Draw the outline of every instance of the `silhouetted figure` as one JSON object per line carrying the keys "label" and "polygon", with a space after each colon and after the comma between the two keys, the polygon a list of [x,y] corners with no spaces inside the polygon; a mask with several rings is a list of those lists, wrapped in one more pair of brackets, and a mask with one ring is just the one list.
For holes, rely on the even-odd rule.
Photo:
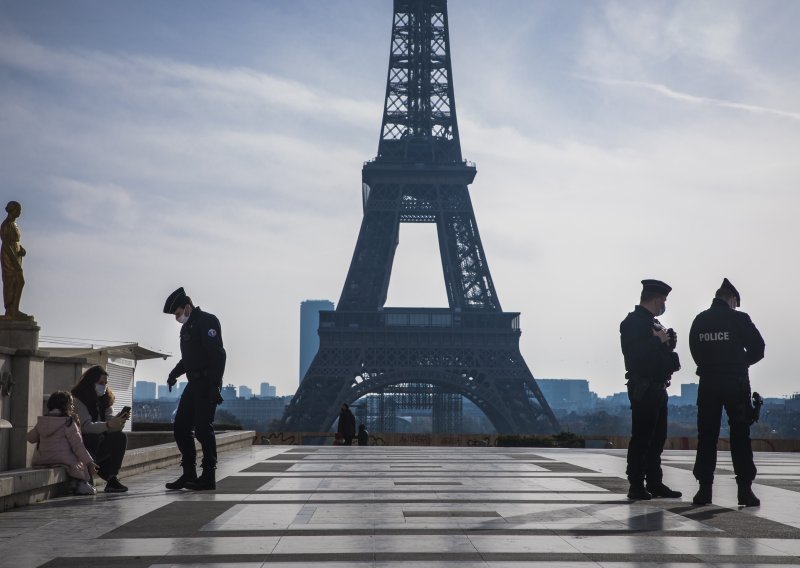
{"label": "silhouetted figure", "polygon": [[369,435],[365,428],[365,424],[360,424],[357,435],[357,441],[359,446],[368,446],[369,442]]}
{"label": "silhouetted figure", "polygon": [[625,363],[628,394],[632,411],[632,431],[627,454],[627,475],[630,485],[628,499],[650,499],[654,497],[676,498],[682,496],[680,492],[672,490],[662,482],[661,456],[667,435],[667,389],[673,373],[681,368],[676,351],[677,336],[672,329],[665,329],[655,317],[663,314],[666,309],[666,299],[672,288],[659,280],[643,280],[640,303],[620,324],[621,346]]}
{"label": "silhouetted figure", "polygon": [[[176,481],[165,484],[168,489],[215,490],[215,471],[217,460],[216,442],[213,424],[217,405],[224,401],[221,396],[222,381],[226,362],[226,353],[223,346],[220,323],[217,317],[194,306],[191,300],[185,293],[183,288],[178,288],[167,298],[163,311],[174,316],[177,322],[181,324],[180,339],[181,359],[169,374],[167,384],[171,390],[181,375],[186,374],[188,382],[182,393],[174,419],[174,436],[182,457],[182,474]],[[195,438],[200,442],[203,454],[201,476],[197,477]]]}
{"label": "silhouetted figure", "polygon": [[343,402],[340,412],[337,431],[341,434],[344,439],[344,445],[351,446],[356,432],[355,422],[355,418],[353,414],[349,409],[349,405]]}
{"label": "silhouetted figure", "polygon": [[699,378],[698,397],[698,445],[693,472],[701,487],[692,500],[695,505],[711,504],[722,408],[727,412],[730,429],[730,450],[738,488],[738,504],[744,506],[757,506],[761,503],[752,491],[751,486],[757,472],[753,459],[750,436],[750,427],[754,420],[748,369],[764,357],[765,343],[760,333],[747,314],[736,310],[740,305],[740,294],[726,277],[716,293],[710,308],[702,312],[695,318],[690,331],[690,347]]}

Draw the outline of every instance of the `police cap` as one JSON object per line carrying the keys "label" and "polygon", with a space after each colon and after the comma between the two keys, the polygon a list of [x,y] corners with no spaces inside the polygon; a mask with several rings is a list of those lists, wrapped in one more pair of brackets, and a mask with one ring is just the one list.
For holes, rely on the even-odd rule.
{"label": "police cap", "polygon": [[736,299],[737,307],[740,307],[741,303],[740,295],[738,291],[728,279],[725,277],[719,289],[724,289],[729,291],[734,294]]}
{"label": "police cap", "polygon": [[646,279],[641,281],[643,288],[642,292],[658,294],[665,296],[668,296],[672,289],[669,285],[661,281],[652,279]]}
{"label": "police cap", "polygon": [[165,303],[163,311],[166,314],[173,314],[177,309],[185,306],[189,300],[182,286],[169,295]]}

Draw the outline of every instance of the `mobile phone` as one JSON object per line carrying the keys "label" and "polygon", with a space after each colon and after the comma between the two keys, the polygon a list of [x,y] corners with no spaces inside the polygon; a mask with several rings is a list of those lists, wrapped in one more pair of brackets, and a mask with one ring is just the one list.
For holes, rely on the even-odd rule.
{"label": "mobile phone", "polygon": [[120,417],[121,415],[130,414],[131,410],[131,407],[129,406],[124,406],[121,411],[120,413]]}

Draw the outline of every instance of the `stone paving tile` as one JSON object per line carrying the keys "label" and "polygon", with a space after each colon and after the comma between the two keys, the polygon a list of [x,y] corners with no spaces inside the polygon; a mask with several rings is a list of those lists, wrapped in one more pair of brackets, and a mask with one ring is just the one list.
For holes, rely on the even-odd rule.
{"label": "stone paving tile", "polygon": [[130,494],[64,498],[0,514],[0,567],[112,566],[116,568],[217,567],[406,568],[413,567],[550,568],[593,567],[800,566],[800,495],[791,482],[800,476],[800,455],[756,453],[757,466],[766,476],[754,487],[763,504],[759,509],[738,509],[733,478],[725,472],[731,461],[721,452],[713,506],[695,508],[689,501],[696,487],[690,472],[694,452],[677,451],[664,453],[665,482],[685,492],[683,499],[630,503],[626,498],[624,450],[456,448],[355,448],[259,446],[221,455],[218,492],[166,492],[162,485],[177,475],[176,469],[152,472],[127,479]]}

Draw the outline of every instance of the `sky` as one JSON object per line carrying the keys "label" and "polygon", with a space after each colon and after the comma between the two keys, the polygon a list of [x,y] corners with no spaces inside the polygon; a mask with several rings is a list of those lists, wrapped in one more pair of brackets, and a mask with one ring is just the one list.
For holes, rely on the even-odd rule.
{"label": "sky", "polygon": [[[338,301],[361,223],[361,165],[376,155],[388,63],[392,8],[390,0],[156,1],[0,2],[0,198],[22,202],[22,243],[27,251],[22,309],[36,316],[44,336],[132,342],[178,354],[178,323],[160,312],[167,294],[182,285],[198,305],[220,317],[229,361],[224,382],[255,387],[267,380],[282,394],[294,394],[299,380],[299,302],[315,297]],[[572,2],[525,0],[450,0],[449,9],[453,76],[463,156],[477,163],[478,174],[470,190],[488,262],[504,310],[521,312],[521,351],[536,378],[586,378],[602,396],[625,390],[617,326],[638,301],[641,278],[658,278],[673,286],[662,322],[677,330],[683,369],[673,377],[672,394],[679,394],[678,384],[696,381],[686,338],[694,315],[707,307],[724,276],[741,291],[743,306],[766,338],[766,358],[750,370],[753,388],[770,397],[799,391],[796,358],[800,314],[797,215],[800,203],[800,34],[800,3],[791,0],[733,1]],[[387,306],[447,306],[434,225],[402,225]],[[163,383],[176,360],[140,362],[136,378]]]}

